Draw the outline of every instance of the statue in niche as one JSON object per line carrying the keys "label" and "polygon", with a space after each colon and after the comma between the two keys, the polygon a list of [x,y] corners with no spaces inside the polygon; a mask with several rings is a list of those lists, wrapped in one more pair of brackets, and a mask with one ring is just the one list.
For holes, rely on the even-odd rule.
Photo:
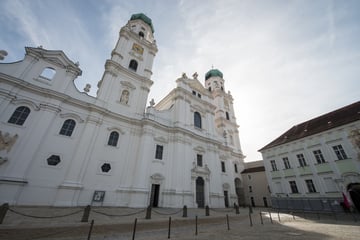
{"label": "statue in niche", "polygon": [[9,133],[7,133],[3,134],[0,130],[0,151],[6,150],[7,154],[9,152],[16,141],[18,137],[18,136],[16,133],[15,135],[11,137]]}
{"label": "statue in niche", "polygon": [[129,96],[129,91],[127,90],[123,90],[122,93],[120,100],[120,102],[124,104],[128,104]]}

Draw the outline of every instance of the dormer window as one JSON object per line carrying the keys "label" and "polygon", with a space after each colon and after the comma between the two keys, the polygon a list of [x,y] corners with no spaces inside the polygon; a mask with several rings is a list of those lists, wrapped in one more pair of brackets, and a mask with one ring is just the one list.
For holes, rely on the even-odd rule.
{"label": "dormer window", "polygon": [[136,71],[138,66],[138,64],[136,60],[132,59],[129,64],[129,69],[134,70],[132,71]]}
{"label": "dormer window", "polygon": [[140,38],[144,38],[144,32],[140,31],[139,34]]}

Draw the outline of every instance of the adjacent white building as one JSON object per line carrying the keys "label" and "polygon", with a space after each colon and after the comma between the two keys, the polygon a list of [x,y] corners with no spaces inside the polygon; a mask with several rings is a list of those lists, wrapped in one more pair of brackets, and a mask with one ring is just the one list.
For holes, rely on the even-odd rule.
{"label": "adjacent white building", "polygon": [[339,209],[340,203],[347,201],[352,202],[357,209],[360,210],[360,102],[356,102],[352,104],[302,123],[293,127],[260,150],[263,157],[268,181],[272,192],[273,202],[273,206],[281,208],[297,208],[323,210],[321,209],[332,210]]}
{"label": "adjacent white building", "polygon": [[153,62],[158,50],[154,36],[154,29],[150,18],[142,14],[134,14],[125,26],[121,28],[118,41],[105,65],[105,69],[95,97],[89,95],[89,84],[81,92],[74,86],[74,81],[83,71],[61,51],[48,50],[41,48],[26,47],[25,59],[17,62],[0,64],[0,202],[19,205],[81,206],[90,204],[94,205],[140,207],[150,206],[169,207],[205,207],[223,207],[241,203],[243,198],[241,173],[244,169],[243,162],[244,157],[240,145],[238,127],[234,112],[232,95],[226,91],[223,75],[218,69],[212,69],[206,73],[204,85],[198,80],[196,72],[191,79],[184,74],[176,80],[177,86],[166,97],[156,104],[152,101],[147,105],[149,91],[153,83],[151,79]]}
{"label": "adjacent white building", "polygon": [[271,207],[271,198],[270,189],[267,180],[264,164],[262,160],[258,161],[246,162],[244,171],[240,174],[242,174],[245,202],[246,205],[250,205],[254,207]]}

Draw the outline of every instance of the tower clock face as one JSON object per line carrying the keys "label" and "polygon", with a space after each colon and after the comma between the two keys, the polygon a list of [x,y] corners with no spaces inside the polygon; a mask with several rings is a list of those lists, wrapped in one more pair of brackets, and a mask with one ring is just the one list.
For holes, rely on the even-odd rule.
{"label": "tower clock face", "polygon": [[141,55],[143,54],[144,49],[139,45],[135,43],[133,43],[132,50]]}

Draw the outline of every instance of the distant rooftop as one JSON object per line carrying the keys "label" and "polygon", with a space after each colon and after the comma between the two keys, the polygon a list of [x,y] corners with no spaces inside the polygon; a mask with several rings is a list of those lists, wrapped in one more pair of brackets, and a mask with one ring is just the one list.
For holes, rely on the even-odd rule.
{"label": "distant rooftop", "polygon": [[259,150],[261,151],[280,145],[312,135],[356,121],[360,119],[360,101],[328,113],[318,117],[294,126],[286,132],[276,139],[270,143]]}

